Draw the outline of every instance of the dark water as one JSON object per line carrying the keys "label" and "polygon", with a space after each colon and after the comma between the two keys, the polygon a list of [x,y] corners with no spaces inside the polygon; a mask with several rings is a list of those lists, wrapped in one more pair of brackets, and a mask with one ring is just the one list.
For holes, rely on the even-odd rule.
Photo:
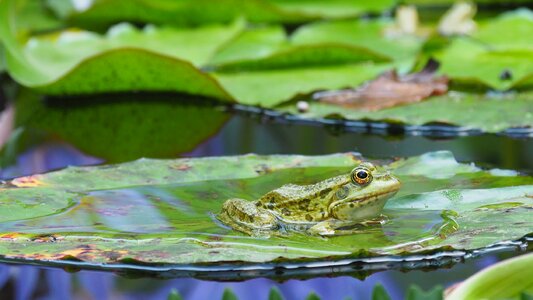
{"label": "dark water", "polygon": [[[128,278],[104,272],[86,271],[71,273],[58,269],[0,264],[0,299],[165,299],[173,287],[186,299],[220,299],[225,288],[230,288],[242,299],[267,299],[270,287],[277,286],[286,299],[304,299],[312,290],[325,299],[368,299],[375,284],[381,282],[394,299],[402,299],[408,286],[414,283],[426,290],[437,285],[447,286],[465,279],[480,269],[507,257],[521,253],[507,253],[487,255],[436,270],[422,270],[406,272],[386,271],[373,274],[362,280],[350,276],[332,277],[321,277],[304,280],[293,279],[282,282],[261,278],[238,282],[227,282],[205,281],[188,278],[165,280],[145,278]],[[183,154],[175,154],[175,157],[185,156],[194,157],[221,155],[233,155],[253,152],[263,154],[285,153],[290,154],[326,154],[338,152],[357,151],[367,157],[384,158],[416,155],[435,150],[451,150],[459,161],[474,162],[478,165],[519,170],[530,173],[533,169],[533,139],[513,139],[505,136],[483,135],[434,140],[418,136],[391,137],[343,132],[337,128],[328,128],[320,126],[281,124],[237,113],[231,117],[218,133],[195,147],[193,151]],[[57,140],[46,140],[19,154],[14,165],[1,170],[0,179],[52,170],[70,165],[87,165],[101,163],[102,159],[84,154],[72,146]]]}

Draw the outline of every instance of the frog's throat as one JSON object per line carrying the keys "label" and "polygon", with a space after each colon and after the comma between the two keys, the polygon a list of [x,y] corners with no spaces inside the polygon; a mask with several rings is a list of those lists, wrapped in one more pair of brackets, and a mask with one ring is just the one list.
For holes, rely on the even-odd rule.
{"label": "frog's throat", "polygon": [[331,203],[329,207],[331,212],[337,205],[342,204],[351,204],[349,203],[358,204],[368,201],[377,201],[383,199],[387,199],[393,196],[397,193],[399,189],[392,189],[387,191],[378,193],[366,194],[351,198],[339,200],[336,201]]}

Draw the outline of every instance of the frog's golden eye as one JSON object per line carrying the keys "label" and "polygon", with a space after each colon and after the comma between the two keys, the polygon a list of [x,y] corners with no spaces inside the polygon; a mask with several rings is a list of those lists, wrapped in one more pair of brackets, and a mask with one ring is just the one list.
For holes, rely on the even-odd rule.
{"label": "frog's golden eye", "polygon": [[359,167],[353,170],[351,174],[351,178],[354,183],[361,185],[365,185],[371,182],[372,180],[372,175],[370,171],[368,169]]}

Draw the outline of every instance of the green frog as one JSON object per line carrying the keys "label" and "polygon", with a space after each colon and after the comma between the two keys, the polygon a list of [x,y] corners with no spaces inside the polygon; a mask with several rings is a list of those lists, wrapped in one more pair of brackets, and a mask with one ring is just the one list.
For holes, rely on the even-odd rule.
{"label": "green frog", "polygon": [[353,228],[365,225],[379,223],[383,220],[380,216],[386,201],[398,191],[401,185],[399,180],[389,173],[377,170],[375,166],[368,162],[363,162],[348,174],[333,177],[311,185],[302,185],[288,184],[267,193],[256,201],[250,201],[234,198],[226,201],[217,217],[221,222],[238,231],[254,236],[268,236],[274,234],[282,234],[288,231],[302,232],[313,235],[330,236],[361,232]]}

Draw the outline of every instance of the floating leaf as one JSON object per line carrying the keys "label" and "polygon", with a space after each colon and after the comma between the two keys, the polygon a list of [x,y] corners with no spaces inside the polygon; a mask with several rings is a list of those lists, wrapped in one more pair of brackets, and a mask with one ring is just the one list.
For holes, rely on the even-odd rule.
{"label": "floating leaf", "polygon": [[434,73],[438,67],[438,63],[434,61],[430,61],[422,71],[403,76],[399,76],[394,70],[386,72],[375,79],[356,89],[324,92],[313,95],[314,98],[321,102],[334,104],[341,106],[354,108],[360,110],[373,111],[382,109],[421,101],[430,96],[443,94],[447,92],[448,88],[448,78],[444,76],[436,77]]}
{"label": "floating leaf", "polygon": [[248,72],[228,73],[215,73],[214,76],[229,92],[234,97],[239,99],[239,103],[267,107],[272,107],[299,95],[305,95],[317,90],[337,89],[341,88],[358,86],[365,81],[371,79],[390,67],[390,65],[384,64],[362,63],[364,64],[357,64],[333,66],[304,67],[295,69],[278,69]]}
{"label": "floating leaf", "polygon": [[482,270],[461,283],[445,298],[450,300],[461,299],[528,299],[520,295],[533,294],[533,283],[531,280],[533,273],[531,266],[533,263],[533,254],[526,254],[503,261]]}
{"label": "floating leaf", "polygon": [[[451,92],[444,96],[433,97],[419,103],[385,109],[373,112],[368,112],[317,102],[309,102],[309,109],[304,113],[298,115],[303,118],[340,117],[350,120],[361,120],[382,121],[412,125],[423,125],[433,123],[440,123],[464,127],[464,128],[477,129],[487,132],[499,132],[509,128],[518,127],[533,127],[533,93],[518,93],[494,95],[482,95]],[[299,113],[295,104],[287,104],[276,108],[280,111],[295,114]]]}
{"label": "floating leaf", "polygon": [[[236,37],[235,44],[229,43],[213,61],[219,63],[237,61],[242,64],[248,59],[257,57],[245,51],[240,51],[238,45],[245,43],[252,33],[242,32],[242,22],[224,26],[220,25],[190,29],[155,28],[150,26],[141,31],[123,23],[111,28],[105,36],[87,32],[63,32],[58,36],[33,38],[23,48],[14,38],[12,26],[14,22],[9,0],[0,3],[0,12],[5,18],[0,28],[4,42],[7,46],[7,60],[9,73],[21,84],[51,95],[70,95],[133,91],[172,91],[208,97],[231,102],[236,100],[241,103],[268,106],[276,105],[300,94],[306,94],[321,89],[332,89],[356,86],[380,73],[385,67],[369,63],[345,65],[338,62],[356,62],[380,56],[360,51],[352,47],[298,47],[285,54],[277,54],[263,63],[269,70],[254,72],[226,73],[206,73],[197,68],[208,63],[219,47]],[[263,31],[253,30],[252,40],[258,35],[265,35],[268,44],[273,35],[273,40],[281,43],[278,29]],[[278,70],[279,64],[292,66]],[[311,59],[316,66],[307,67]],[[325,58],[314,54],[324,52]],[[253,66],[262,62],[252,61]]]}
{"label": "floating leaf", "polygon": [[505,90],[515,87],[526,87],[531,84],[533,76],[533,41],[529,38],[533,33],[533,12],[524,9],[513,12],[509,12],[495,19],[480,27],[479,31],[470,38],[457,38],[454,42],[437,57],[443,63],[440,72],[449,76],[456,82],[463,84],[481,84],[499,90]]}
{"label": "floating leaf", "polygon": [[424,39],[413,36],[403,36],[397,37],[391,36],[387,36],[386,29],[394,24],[389,20],[368,21],[362,20],[339,21],[323,23],[316,23],[303,26],[298,29],[291,37],[291,42],[295,45],[307,45],[336,44],[349,45],[366,49],[394,60],[402,73],[408,71],[414,62],[415,58],[423,43]]}
{"label": "floating leaf", "polygon": [[63,27],[64,23],[53,15],[48,8],[45,1],[18,0],[14,7],[17,17],[17,31],[27,34],[32,32],[36,32],[52,30]]}
{"label": "floating leaf", "polygon": [[[470,166],[457,163],[449,152],[437,152],[420,157],[398,161],[386,167],[399,177],[403,186],[397,197],[389,201],[383,213],[391,220],[380,227],[367,228],[362,234],[324,238],[295,233],[285,237],[253,238],[219,225],[213,215],[219,212],[222,204],[228,198],[237,197],[252,200],[285,183],[306,184],[347,172],[359,161],[351,154],[308,157],[304,156],[263,156],[221,157],[168,160],[142,160],[113,166],[73,167],[47,174],[18,178],[3,185],[0,191],[0,204],[10,207],[0,211],[0,254],[6,259],[34,259],[38,261],[81,260],[88,264],[141,263],[185,264],[235,262],[258,263],[285,260],[336,258],[375,255],[409,254],[446,249],[477,249],[503,241],[515,240],[531,232],[532,224],[528,217],[533,206],[533,178],[525,176],[497,176]],[[442,167],[446,175],[441,177],[430,176],[434,162]]]}
{"label": "floating leaf", "polygon": [[389,0],[363,1],[333,0],[326,4],[320,1],[309,0],[305,1],[248,0],[190,0],[177,2],[165,0],[146,1],[142,0],[102,0],[94,2],[86,7],[76,7],[71,0],[54,0],[49,2],[50,6],[60,15],[73,23],[88,26],[107,25],[122,21],[141,23],[168,24],[183,26],[210,23],[228,22],[238,17],[245,16],[249,21],[258,23],[271,22],[298,23],[321,18],[341,18],[352,17],[371,12],[378,13],[393,6],[395,1]]}
{"label": "floating leaf", "polygon": [[[15,38],[16,15],[13,13],[15,1],[3,1],[0,5],[0,36],[6,48],[6,62],[10,75],[21,84],[44,91],[49,94],[82,94],[141,90],[152,91],[173,91],[210,97],[228,101],[233,100],[213,79],[196,68],[191,64],[201,64],[209,59],[218,46],[235,36],[243,27],[242,21],[228,26],[214,26],[191,30],[167,29],[156,30],[150,27],[141,32],[127,26],[119,25],[108,32],[108,38],[103,38],[90,32],[65,32],[56,39],[31,39],[23,49]],[[203,38],[191,38],[199,35]]]}
{"label": "floating leaf", "polygon": [[253,60],[266,57],[281,49],[287,45],[287,37],[282,26],[273,26],[267,26],[251,28],[245,30],[232,40],[221,47],[218,50],[211,59],[209,64],[219,66],[225,64],[229,64],[238,61],[249,60]]}

